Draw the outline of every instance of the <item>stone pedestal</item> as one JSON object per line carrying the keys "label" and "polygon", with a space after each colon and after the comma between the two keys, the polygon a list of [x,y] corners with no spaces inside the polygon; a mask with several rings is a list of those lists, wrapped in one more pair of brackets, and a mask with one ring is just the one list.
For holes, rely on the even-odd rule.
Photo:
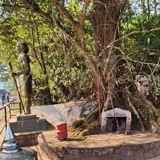
{"label": "stone pedestal", "polygon": [[36,115],[20,115],[16,117],[18,118],[16,119],[11,119],[10,124],[10,125],[14,133],[32,132],[36,131],[40,131],[47,130],[47,123],[45,119],[37,117]]}
{"label": "stone pedestal", "polygon": [[27,147],[35,145],[37,145],[37,138],[40,133],[45,130],[47,130],[48,123],[44,118],[40,118],[35,115],[29,114],[31,115],[20,115],[15,119],[11,119],[9,123],[12,130],[15,134],[16,138],[19,142],[19,144],[23,147]]}

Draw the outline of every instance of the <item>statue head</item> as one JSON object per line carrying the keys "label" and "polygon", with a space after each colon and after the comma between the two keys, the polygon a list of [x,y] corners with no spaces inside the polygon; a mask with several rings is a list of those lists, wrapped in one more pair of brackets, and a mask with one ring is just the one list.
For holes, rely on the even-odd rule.
{"label": "statue head", "polygon": [[28,45],[26,43],[22,42],[18,42],[16,46],[16,50],[20,53],[22,52],[27,54],[29,50]]}

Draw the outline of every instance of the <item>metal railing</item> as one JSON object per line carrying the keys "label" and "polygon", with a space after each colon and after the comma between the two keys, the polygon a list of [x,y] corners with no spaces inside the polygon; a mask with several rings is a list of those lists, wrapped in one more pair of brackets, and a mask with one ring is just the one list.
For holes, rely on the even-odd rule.
{"label": "metal railing", "polygon": [[7,125],[7,124],[11,118],[13,116],[17,116],[11,113],[13,112],[11,111],[16,110],[20,113],[22,113],[22,109],[21,104],[20,102],[10,102],[6,104],[1,107],[0,108],[0,125],[1,123],[0,128],[0,136],[5,129]]}

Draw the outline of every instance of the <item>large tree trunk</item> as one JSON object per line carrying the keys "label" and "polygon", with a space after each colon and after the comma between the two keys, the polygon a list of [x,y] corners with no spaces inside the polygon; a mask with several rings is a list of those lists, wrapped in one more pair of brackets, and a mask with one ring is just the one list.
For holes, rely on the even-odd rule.
{"label": "large tree trunk", "polygon": [[133,117],[140,122],[136,124],[138,124],[141,131],[150,130],[155,131],[159,130],[158,117],[158,112],[150,102],[142,95],[139,92],[134,84],[134,80],[132,76],[125,66],[128,64],[123,60],[119,60],[121,56],[119,52],[115,51],[115,47],[116,48],[120,47],[118,43],[113,43],[118,37],[117,32],[121,14],[127,1],[128,0],[116,0],[118,1],[112,0],[107,1],[105,0],[101,0],[97,1],[95,0],[94,3],[93,26],[94,26],[95,40],[96,44],[95,46],[98,65],[99,76],[103,83],[103,86],[97,82],[98,94],[98,99],[100,110],[101,112],[103,107],[106,111],[109,107],[115,108],[113,107],[117,106],[125,109],[129,109],[132,113]]}
{"label": "large tree trunk", "polygon": [[100,85],[102,84],[97,84],[99,92],[98,90],[99,96],[98,94],[101,109],[101,111],[104,106],[104,102],[106,107],[109,105],[109,99],[112,95],[111,94],[112,90],[115,86],[115,80],[114,82],[115,76],[114,78],[115,74],[113,68],[117,60],[117,56],[115,52],[113,55],[114,50],[114,46],[117,46],[118,44],[113,43],[118,36],[117,34],[120,17],[125,5],[126,5],[127,1],[128,0],[116,0],[118,1],[112,0],[107,1],[105,0],[100,0],[98,1],[94,0],[93,24],[95,36],[95,42],[96,58],[98,63],[97,65],[99,73],[100,78],[103,82],[103,86]]}

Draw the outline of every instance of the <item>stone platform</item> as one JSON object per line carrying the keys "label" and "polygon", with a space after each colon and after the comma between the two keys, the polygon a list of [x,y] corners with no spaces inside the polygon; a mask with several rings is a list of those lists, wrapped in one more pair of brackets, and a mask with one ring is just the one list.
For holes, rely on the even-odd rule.
{"label": "stone platform", "polygon": [[10,126],[16,137],[16,138],[21,146],[22,147],[26,147],[36,145],[38,144],[37,139],[38,135],[43,131],[48,129],[48,122],[43,118],[38,117],[35,115],[29,114],[31,115],[18,115],[16,119],[10,119],[10,123],[9,121]]}
{"label": "stone platform", "polygon": [[32,132],[36,131],[40,131],[47,130],[47,121],[43,118],[37,117],[36,115],[32,115],[32,114],[30,115],[20,115],[16,117],[18,118],[14,119],[11,119],[9,123],[11,127],[13,132],[16,133]]}
{"label": "stone platform", "polygon": [[156,134],[146,133],[145,134],[141,133],[136,133],[132,135],[128,135],[104,134],[94,135],[83,137],[72,137],[70,134],[69,137],[66,141],[61,141],[57,140],[55,130],[50,130],[52,131],[46,131],[42,133],[38,136],[38,142],[39,146],[41,149],[47,156],[50,160],[105,160],[147,160],[149,159],[160,155],[160,136]]}

